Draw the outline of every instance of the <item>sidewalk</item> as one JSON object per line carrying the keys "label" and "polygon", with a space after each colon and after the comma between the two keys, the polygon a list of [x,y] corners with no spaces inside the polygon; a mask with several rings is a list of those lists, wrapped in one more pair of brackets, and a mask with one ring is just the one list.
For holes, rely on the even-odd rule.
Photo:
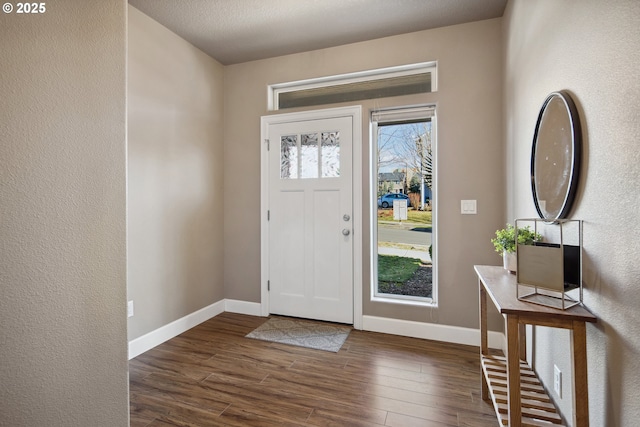
{"label": "sidewalk", "polygon": [[430,223],[429,225],[407,221],[390,221],[378,220],[378,225],[386,228],[397,229],[410,230],[417,227],[431,227]]}
{"label": "sidewalk", "polygon": [[401,249],[388,247],[378,247],[378,254],[383,255],[390,255],[411,258],[416,258],[426,263],[432,261],[427,250],[424,251],[416,250]]}

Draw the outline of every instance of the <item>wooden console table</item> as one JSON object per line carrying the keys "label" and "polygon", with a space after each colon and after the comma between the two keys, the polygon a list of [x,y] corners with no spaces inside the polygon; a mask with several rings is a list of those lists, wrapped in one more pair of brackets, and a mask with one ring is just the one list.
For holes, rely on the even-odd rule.
{"label": "wooden console table", "polygon": [[[572,358],[574,410],[573,427],[585,427],[589,425],[586,352],[586,331],[585,322],[596,322],[597,318],[582,306],[575,306],[566,310],[557,309],[518,300],[516,294],[516,277],[499,266],[474,266],[479,279],[481,348],[482,378],[482,399],[492,401],[501,425],[507,425],[512,427],[549,425],[548,421],[558,426],[562,424],[562,420],[535,374],[526,362],[526,340],[524,329],[526,324],[569,329],[572,337]],[[505,358],[489,355],[487,335],[487,294],[505,319],[505,330],[507,341],[507,353]]]}

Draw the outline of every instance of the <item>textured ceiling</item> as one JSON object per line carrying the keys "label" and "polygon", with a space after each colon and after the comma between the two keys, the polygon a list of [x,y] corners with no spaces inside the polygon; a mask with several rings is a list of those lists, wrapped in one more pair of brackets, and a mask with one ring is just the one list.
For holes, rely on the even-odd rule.
{"label": "textured ceiling", "polygon": [[130,4],[143,12],[225,65],[318,49],[433,28],[499,17],[503,15],[507,0],[129,0]]}

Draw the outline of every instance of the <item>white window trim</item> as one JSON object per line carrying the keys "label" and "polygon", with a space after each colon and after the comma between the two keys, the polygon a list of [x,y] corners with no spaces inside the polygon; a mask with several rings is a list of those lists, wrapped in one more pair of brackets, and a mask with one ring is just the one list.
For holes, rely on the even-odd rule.
{"label": "white window trim", "polygon": [[429,72],[431,75],[431,92],[437,92],[437,61],[426,62],[371,70],[357,72],[283,83],[272,84],[267,87],[268,91],[268,110],[273,111],[278,110],[278,99],[280,94],[295,91],[305,90],[353,83],[371,81],[382,79],[420,74]]}
{"label": "white window trim", "polygon": [[[376,147],[377,143],[378,123],[385,123],[389,124],[398,121],[432,118],[432,134],[434,142],[433,147],[433,164],[436,171],[432,178],[433,188],[433,193],[437,198],[437,148],[438,144],[437,136],[436,103],[427,105],[400,107],[372,111],[370,119],[370,147]],[[378,282],[377,277],[378,270],[377,261],[377,214],[370,204],[369,208],[370,218],[370,234],[371,238],[370,253],[371,301],[378,302],[419,306],[438,307],[438,270],[433,262],[432,279],[432,298],[377,293]],[[377,200],[377,167],[378,163],[377,154],[377,149],[370,149],[370,191],[371,203]],[[433,259],[437,260],[438,247],[437,242],[437,201],[432,210],[432,237]]]}

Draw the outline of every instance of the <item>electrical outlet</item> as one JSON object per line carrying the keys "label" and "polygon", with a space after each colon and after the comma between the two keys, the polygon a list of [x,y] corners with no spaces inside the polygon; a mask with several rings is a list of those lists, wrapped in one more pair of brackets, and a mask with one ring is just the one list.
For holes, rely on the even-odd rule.
{"label": "electrical outlet", "polygon": [[133,300],[129,301],[128,302],[127,309],[128,317],[130,317],[134,316],[134,304]]}
{"label": "electrical outlet", "polygon": [[554,366],[554,390],[558,397],[562,398],[561,392],[562,388],[562,374],[559,368],[555,365]]}

